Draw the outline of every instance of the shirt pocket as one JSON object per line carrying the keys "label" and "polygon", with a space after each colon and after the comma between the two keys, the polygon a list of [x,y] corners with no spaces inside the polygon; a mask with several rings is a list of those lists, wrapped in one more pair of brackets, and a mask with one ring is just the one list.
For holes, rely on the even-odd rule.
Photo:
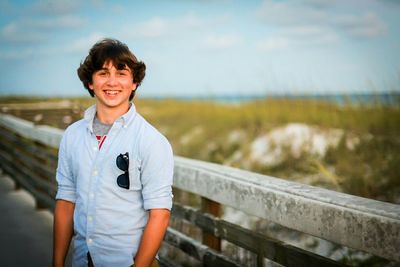
{"label": "shirt pocket", "polygon": [[134,191],[143,189],[142,188],[141,178],[140,169],[140,165],[138,161],[139,160],[130,160],[129,167],[129,177],[130,181],[129,190]]}

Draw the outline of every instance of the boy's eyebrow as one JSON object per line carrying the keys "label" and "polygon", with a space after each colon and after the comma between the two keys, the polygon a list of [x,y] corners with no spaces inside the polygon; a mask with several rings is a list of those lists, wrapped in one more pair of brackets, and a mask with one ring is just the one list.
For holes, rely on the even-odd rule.
{"label": "boy's eyebrow", "polygon": [[107,71],[110,69],[104,66],[100,68],[96,71]]}
{"label": "boy's eyebrow", "polygon": [[[126,64],[121,68],[116,67],[118,66],[113,66],[118,70],[124,70],[131,71],[131,70]],[[106,67],[103,67],[101,68],[97,71],[104,70],[108,71],[110,69]]]}

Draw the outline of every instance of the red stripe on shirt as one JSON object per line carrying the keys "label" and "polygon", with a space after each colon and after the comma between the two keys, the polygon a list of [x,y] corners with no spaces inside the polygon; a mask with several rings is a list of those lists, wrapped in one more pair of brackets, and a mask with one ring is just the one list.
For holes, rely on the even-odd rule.
{"label": "red stripe on shirt", "polygon": [[98,140],[99,148],[100,150],[102,146],[102,145],[104,142],[106,138],[106,135],[102,136],[96,136],[97,140]]}

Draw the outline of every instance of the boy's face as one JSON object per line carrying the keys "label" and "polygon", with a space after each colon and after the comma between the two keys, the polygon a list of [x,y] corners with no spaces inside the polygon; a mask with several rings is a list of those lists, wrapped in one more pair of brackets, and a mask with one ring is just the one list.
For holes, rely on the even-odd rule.
{"label": "boy's face", "polygon": [[122,108],[129,107],[129,98],[132,92],[132,91],[136,90],[136,85],[133,81],[133,75],[131,70],[126,66],[122,69],[117,69],[110,60],[104,63],[103,68],[93,73],[92,78],[92,83],[88,85],[90,89],[92,89],[97,99],[98,107],[117,108]]}

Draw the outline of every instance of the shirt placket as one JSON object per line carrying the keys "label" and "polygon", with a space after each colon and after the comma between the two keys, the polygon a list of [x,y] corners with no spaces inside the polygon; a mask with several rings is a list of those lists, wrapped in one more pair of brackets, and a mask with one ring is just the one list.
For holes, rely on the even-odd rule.
{"label": "shirt placket", "polygon": [[100,167],[104,157],[107,159],[107,155],[111,153],[112,148],[110,146],[115,135],[118,131],[121,125],[121,121],[116,121],[112,127],[107,135],[107,138],[101,148],[99,148],[97,139],[93,133],[91,139],[91,144],[94,155],[93,156],[94,159],[92,167],[87,201],[88,205],[86,219],[86,226],[87,232],[86,239],[87,245],[90,249],[93,245],[94,241],[93,238],[93,234],[95,231],[95,220],[97,219],[96,208],[97,188],[101,176]]}
{"label": "shirt placket", "polygon": [[86,242],[89,249],[92,247],[94,240],[93,241],[94,226],[96,214],[96,187],[98,183],[100,173],[99,170],[99,163],[101,160],[101,155],[97,140],[93,133],[91,136],[91,148],[94,154],[93,156],[94,160],[92,166],[90,176],[89,188],[87,198],[87,202],[86,225]]}

